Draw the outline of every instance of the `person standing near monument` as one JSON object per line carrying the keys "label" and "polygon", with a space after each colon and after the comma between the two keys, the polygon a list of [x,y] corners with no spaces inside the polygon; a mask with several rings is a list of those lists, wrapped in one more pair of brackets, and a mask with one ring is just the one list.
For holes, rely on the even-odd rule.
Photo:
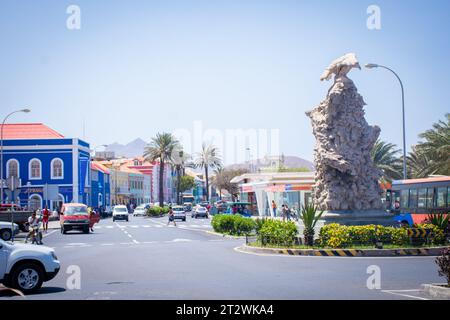
{"label": "person standing near monument", "polygon": [[274,200],[272,200],[272,206],[273,216],[276,217],[277,206]]}

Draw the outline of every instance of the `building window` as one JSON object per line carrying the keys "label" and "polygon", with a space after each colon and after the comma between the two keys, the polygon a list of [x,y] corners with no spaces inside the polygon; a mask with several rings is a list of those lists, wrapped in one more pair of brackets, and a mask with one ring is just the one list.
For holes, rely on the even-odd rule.
{"label": "building window", "polygon": [[30,210],[34,211],[42,208],[42,198],[41,196],[37,194],[34,194],[30,196],[29,201],[29,206]]}
{"label": "building window", "polygon": [[42,178],[41,173],[41,161],[38,159],[32,159],[29,163],[29,178],[32,179],[40,179]]}
{"label": "building window", "polygon": [[19,178],[19,163],[18,161],[14,159],[9,159],[11,160],[8,160],[6,168],[7,168],[6,176],[7,178],[14,177]]}
{"label": "building window", "polygon": [[62,159],[56,158],[51,161],[51,178],[54,179],[63,179],[64,177],[63,173],[64,171],[64,167]]}
{"label": "building window", "polygon": [[103,206],[103,197],[101,193],[99,194],[98,195],[98,206]]}

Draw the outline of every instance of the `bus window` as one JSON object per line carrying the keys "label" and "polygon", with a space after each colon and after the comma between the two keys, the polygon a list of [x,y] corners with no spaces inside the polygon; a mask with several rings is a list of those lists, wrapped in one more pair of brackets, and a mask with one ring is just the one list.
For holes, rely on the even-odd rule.
{"label": "bus window", "polygon": [[410,189],[409,200],[409,208],[417,208],[417,189]]}
{"label": "bus window", "polygon": [[446,207],[446,192],[447,188],[444,187],[443,189],[442,187],[437,189],[437,207],[440,208]]}
{"label": "bus window", "polygon": [[433,208],[435,207],[434,196],[434,188],[429,188],[427,189],[426,204],[427,208]]}
{"label": "bus window", "polygon": [[409,191],[407,188],[406,190],[402,190],[399,192],[401,192],[400,196],[401,200],[401,208],[408,208],[408,201]]}
{"label": "bus window", "polygon": [[425,208],[426,206],[426,202],[427,190],[426,188],[422,188],[418,190],[418,200],[417,207],[420,208]]}

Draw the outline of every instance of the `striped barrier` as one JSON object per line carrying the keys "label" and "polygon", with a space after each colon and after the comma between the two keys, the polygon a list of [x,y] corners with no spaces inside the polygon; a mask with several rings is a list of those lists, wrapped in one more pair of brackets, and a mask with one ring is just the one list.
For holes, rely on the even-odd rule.
{"label": "striped barrier", "polygon": [[427,229],[409,228],[411,229],[407,229],[408,238],[409,237],[413,237],[417,238],[422,237],[427,237],[431,235],[432,234],[432,230],[431,229]]}
{"label": "striped barrier", "polygon": [[262,254],[274,254],[294,256],[305,256],[328,257],[384,257],[407,256],[439,256],[445,247],[417,248],[391,249],[286,249],[272,248],[254,247],[245,245],[239,248],[247,252]]}

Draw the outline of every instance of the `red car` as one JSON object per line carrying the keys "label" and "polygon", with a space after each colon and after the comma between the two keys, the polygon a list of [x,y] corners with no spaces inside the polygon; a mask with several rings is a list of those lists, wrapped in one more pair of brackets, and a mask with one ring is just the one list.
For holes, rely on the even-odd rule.
{"label": "red car", "polygon": [[94,224],[99,222],[100,218],[100,214],[90,214],[86,205],[77,203],[67,203],[62,206],[60,214],[60,219],[61,233],[65,234],[67,231],[74,230],[80,230],[85,233],[89,233]]}

